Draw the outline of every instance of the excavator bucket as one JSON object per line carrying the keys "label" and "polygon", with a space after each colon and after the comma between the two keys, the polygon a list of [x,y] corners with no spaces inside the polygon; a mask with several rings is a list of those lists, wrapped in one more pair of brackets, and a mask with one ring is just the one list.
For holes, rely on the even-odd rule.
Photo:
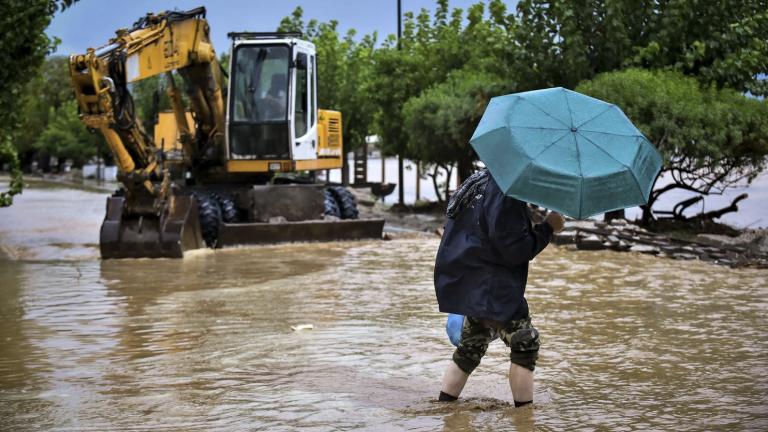
{"label": "excavator bucket", "polygon": [[182,258],[185,251],[205,247],[200,230],[197,206],[194,196],[170,196],[167,208],[160,217],[129,215],[124,214],[124,196],[112,196],[107,199],[107,210],[100,234],[100,245],[102,259],[123,258]]}

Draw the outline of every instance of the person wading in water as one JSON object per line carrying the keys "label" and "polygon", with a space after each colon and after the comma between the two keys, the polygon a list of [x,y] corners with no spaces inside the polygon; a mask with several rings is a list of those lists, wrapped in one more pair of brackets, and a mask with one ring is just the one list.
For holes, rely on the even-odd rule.
{"label": "person wading in water", "polygon": [[527,204],[504,194],[486,169],[471,175],[450,198],[447,213],[448,218],[435,262],[434,281],[440,311],[466,316],[460,342],[444,375],[439,400],[444,402],[457,400],[470,375],[480,362],[492,340],[499,337],[510,349],[510,361],[509,382],[515,406],[527,405],[533,401],[533,374],[539,350],[539,333],[532,325],[527,302],[524,296],[528,271],[528,263],[548,245],[554,232],[562,231],[564,218],[556,212],[550,212],[542,223],[533,226]]}

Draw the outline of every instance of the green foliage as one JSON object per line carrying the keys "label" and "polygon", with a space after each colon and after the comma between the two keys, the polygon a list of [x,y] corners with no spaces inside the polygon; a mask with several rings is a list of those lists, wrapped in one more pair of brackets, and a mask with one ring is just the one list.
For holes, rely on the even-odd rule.
{"label": "green foliage", "polygon": [[[0,6],[0,61],[4,66],[0,71],[0,163],[9,162],[12,168],[11,193],[21,192],[21,172],[18,168],[19,163],[15,148],[10,144],[19,122],[25,86],[42,62],[46,54],[52,50],[56,43],[45,35],[44,31],[54,13],[72,5],[76,0],[4,0]],[[4,193],[0,199],[0,206],[10,205],[10,197]]]}
{"label": "green foliage", "polygon": [[5,207],[10,206],[13,202],[13,196],[22,192],[22,179],[19,161],[15,150],[6,136],[0,135],[0,162],[4,161],[9,164],[11,177],[8,191],[0,192],[0,207]]}
{"label": "green foliage", "polygon": [[696,79],[674,71],[653,71],[629,69],[622,71],[603,74],[578,86],[577,91],[614,103],[621,108],[627,115],[656,146],[665,158],[664,172],[669,173],[674,182],[654,190],[645,216],[646,220],[650,217],[650,208],[660,195],[672,189],[683,189],[702,194],[719,193],[726,188],[744,181],[749,182],[763,170],[768,156],[768,106],[766,102],[747,97],[733,89],[719,89],[714,86],[702,87]]}
{"label": "green foliage", "polygon": [[[46,58],[35,77],[26,86],[19,126],[15,134],[14,143],[23,164],[29,163],[35,156],[55,156],[62,162],[66,159],[72,159],[76,167],[86,162],[88,158],[95,155],[98,148],[105,149],[104,138],[99,134],[90,133],[78,118],[78,112],[70,81],[68,67],[68,58],[61,56],[51,56]],[[151,94],[146,99],[148,107],[151,102]],[[138,108],[144,108],[143,104]]]}
{"label": "green foliage", "polygon": [[658,2],[627,0],[523,0],[518,3],[517,47],[513,56],[523,77],[520,82],[527,89],[557,86],[572,88],[584,79],[589,79],[596,74],[631,66],[655,69],[669,68],[697,78],[700,82],[764,95],[768,94],[768,84],[757,79],[757,75],[768,71],[768,3],[764,0],[670,0]]}
{"label": "green foliage", "polygon": [[[223,69],[224,73],[228,75],[230,66],[231,55],[229,51],[224,51],[222,52],[221,52],[218,58],[218,62],[221,68]],[[225,78],[226,80],[226,76],[225,74]]]}
{"label": "green foliage", "polygon": [[9,134],[17,124],[19,101],[23,98],[25,85],[30,77],[43,61],[44,57],[53,47],[54,43],[43,32],[49,23],[56,4],[45,0],[5,0],[0,7],[0,61],[6,66],[0,69],[0,128],[3,133]]}
{"label": "green foliage", "polygon": [[660,3],[645,16],[649,35],[647,43],[635,45],[635,55],[628,59],[626,63],[649,68],[668,67],[699,79],[704,84],[714,83],[719,87],[729,87],[741,91],[749,91],[756,95],[768,96],[768,82],[757,80],[757,75],[768,71],[768,2],[764,0],[720,0],[716,1],[674,0]]}
{"label": "green foliage", "polygon": [[[136,111],[135,115],[149,136],[154,136],[154,128],[157,121],[156,115],[160,112],[171,109],[170,99],[167,95],[168,84],[165,74],[150,77],[134,83],[130,84],[130,91],[134,101]],[[183,102],[186,107],[186,93],[181,91],[183,83],[178,74],[173,74],[176,87],[180,90]]]}
{"label": "green foliage", "polygon": [[[399,44],[391,36],[382,47],[374,53],[374,74],[370,94],[378,109],[375,125],[376,131],[381,136],[383,149],[390,154],[399,154],[415,159],[438,154],[438,151],[420,151],[417,145],[406,145],[416,141],[409,138],[410,133],[422,134],[407,126],[419,123],[420,119],[409,119],[404,110],[408,100],[447,80],[451,73],[466,68],[468,74],[485,74],[493,82],[509,82],[514,81],[507,64],[498,60],[507,58],[509,46],[513,44],[511,37],[515,19],[508,16],[503,2],[494,0],[489,3],[490,19],[485,20],[486,7],[481,3],[471,6],[465,15],[463,10],[456,8],[450,11],[447,0],[439,0],[433,17],[423,8],[418,15],[405,12],[402,38]],[[423,134],[430,135],[439,135],[443,131],[436,129],[427,129]],[[455,88],[455,82],[434,95]],[[464,129],[472,128],[476,123],[457,126]],[[428,163],[439,163],[436,159],[421,159]],[[421,109],[412,108],[409,113],[419,113]],[[422,123],[422,127],[430,127],[427,123]],[[473,101],[472,95],[465,100]]]}
{"label": "green foliage", "polygon": [[[336,22],[304,24],[300,7],[280,24],[282,30],[301,30],[316,42],[320,59],[322,100],[331,101],[350,119],[358,109],[366,114],[353,126],[360,136],[373,132],[379,135],[384,154],[397,154],[429,164],[446,165],[458,163],[461,179],[474,157],[466,142],[479,119],[486,96],[556,86],[571,88],[602,73],[633,67],[669,70],[693,77],[706,88],[699,91],[701,98],[686,99],[698,83],[664,76],[665,81],[673,80],[678,91],[669,91],[664,108],[678,113],[702,103],[717,107],[718,125],[699,129],[669,130],[661,145],[674,147],[674,152],[663,149],[671,161],[685,161],[697,175],[711,174],[703,180],[708,184],[724,170],[732,174],[714,183],[725,188],[737,178],[749,178],[762,168],[761,125],[754,117],[753,104],[738,94],[746,90],[758,95],[767,94],[766,81],[757,78],[768,71],[768,3],[764,0],[722,0],[714,2],[695,0],[667,0],[658,2],[627,0],[520,0],[515,13],[510,13],[502,0],[475,3],[466,10],[450,9],[448,0],[437,0],[435,11],[405,12],[401,40],[389,35],[378,48],[366,46],[362,62],[351,54],[356,44],[351,37],[341,40],[336,32]],[[694,139],[697,145],[680,145],[679,141]],[[363,72],[350,72],[360,62]],[[688,112],[701,114],[700,106]],[[722,120],[736,117],[740,118],[724,124]],[[719,172],[716,164],[725,164]],[[656,122],[670,121],[661,117]]]}
{"label": "green foliage", "polygon": [[634,45],[643,44],[648,32],[646,26],[648,20],[654,13],[653,3],[630,0],[557,0],[553,1],[535,0],[523,0],[518,3],[517,10],[518,25],[515,30],[515,40],[519,43],[512,56],[521,75],[521,91],[556,86],[572,88],[582,80],[591,78],[594,74],[619,68],[627,57],[632,55]]}
{"label": "green foliage", "polygon": [[45,59],[37,75],[28,83],[22,98],[20,122],[15,134],[14,143],[23,164],[29,163],[34,155],[38,154],[37,142],[41,133],[49,123],[49,117],[52,110],[57,110],[65,101],[72,100],[73,96],[68,69],[68,59],[63,56],[52,56]]}
{"label": "green foliage", "polygon": [[45,154],[57,155],[61,159],[72,159],[76,166],[80,166],[96,154],[97,149],[102,139],[100,135],[88,131],[79,118],[76,100],[68,100],[57,109],[51,108],[48,124],[37,140],[35,147]]}
{"label": "green foliage", "polygon": [[[457,165],[463,178],[475,157],[467,143],[490,96],[553,86],[575,87],[587,79],[578,89],[617,103],[661,149],[678,186],[708,193],[754,177],[764,166],[766,147],[765,103],[744,98],[740,92],[768,95],[768,83],[757,78],[768,70],[768,2],[764,0],[671,0],[638,2],[634,0],[520,0],[512,14],[501,0],[476,3],[465,10],[449,7],[449,0],[437,0],[435,11],[405,12],[401,41],[391,35],[378,44],[376,34],[356,37],[354,30],[340,36],[337,22],[304,21],[301,7],[281,21],[279,31],[300,31],[318,47],[318,105],[343,112],[346,148],[357,148],[371,132],[380,135],[383,151],[439,166]],[[83,162],[96,149],[101,138],[88,133],[77,120],[66,72],[66,58],[52,57],[45,61],[39,76],[34,73],[54,44],[43,32],[55,11],[70,6],[74,0],[5,0],[0,7],[0,52],[7,67],[0,70],[0,161],[17,163],[10,142],[19,150],[23,163],[38,151]],[[164,78],[155,78],[133,85],[138,116],[151,130],[154,92],[160,91],[158,110],[168,109]],[[611,73],[630,66],[657,71],[632,70]],[[223,55],[220,62],[226,67],[229,60]],[[656,198],[667,187],[654,191]]]}
{"label": "green foliage", "polygon": [[419,96],[409,99],[403,108],[405,127],[409,132],[407,153],[412,155],[415,159],[445,166],[455,163],[459,164],[459,173],[462,178],[467,176],[475,159],[474,153],[468,142],[491,97],[496,95],[508,93],[513,84],[500,80],[497,76],[468,69],[453,71],[445,81],[422,92]]}

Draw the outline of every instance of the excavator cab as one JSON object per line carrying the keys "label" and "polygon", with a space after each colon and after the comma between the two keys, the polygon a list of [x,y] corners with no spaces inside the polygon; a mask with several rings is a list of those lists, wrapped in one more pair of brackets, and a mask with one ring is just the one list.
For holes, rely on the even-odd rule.
{"label": "excavator cab", "polygon": [[313,44],[300,38],[300,34],[288,33],[229,33],[233,41],[230,70],[227,126],[228,158],[235,161],[256,160],[272,160],[272,171],[280,171],[284,161],[309,161],[318,159],[318,128],[316,88],[316,65],[315,48]]}

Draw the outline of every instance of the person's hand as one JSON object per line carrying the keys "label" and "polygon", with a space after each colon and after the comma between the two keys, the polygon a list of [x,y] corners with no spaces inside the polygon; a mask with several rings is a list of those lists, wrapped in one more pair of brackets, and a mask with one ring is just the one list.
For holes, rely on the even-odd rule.
{"label": "person's hand", "polygon": [[546,217],[544,221],[550,225],[555,233],[557,233],[563,230],[565,221],[563,217],[558,212],[551,211]]}

